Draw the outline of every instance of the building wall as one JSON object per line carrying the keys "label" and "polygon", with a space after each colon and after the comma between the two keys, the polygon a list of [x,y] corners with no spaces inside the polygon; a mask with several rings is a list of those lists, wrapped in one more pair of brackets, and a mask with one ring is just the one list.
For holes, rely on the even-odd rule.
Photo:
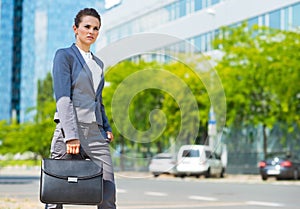
{"label": "building wall", "polygon": [[[37,83],[38,79],[43,79],[47,73],[51,71],[52,67],[52,60],[57,49],[70,46],[75,40],[72,27],[75,16],[79,10],[88,7],[94,7],[101,12],[104,5],[104,0],[82,0],[78,1],[70,0],[34,0],[23,0],[22,9],[21,19],[15,23],[20,25],[23,30],[16,31],[15,36],[21,38],[21,41],[17,41],[18,46],[20,51],[15,51],[13,43],[14,43],[14,19],[18,13],[14,13],[14,2],[19,0],[0,0],[0,43],[3,50],[0,51],[0,91],[1,95],[0,100],[0,120],[5,120],[10,121],[13,111],[20,122],[32,120],[35,112],[28,112],[28,109],[36,107],[37,91]],[[12,62],[15,58],[19,58],[19,62]],[[13,85],[12,80],[20,79]],[[15,88],[13,93],[12,85]],[[17,112],[12,110],[17,108]],[[20,92],[16,93],[18,89]]]}
{"label": "building wall", "polygon": [[48,72],[51,72],[52,67],[52,63],[55,53],[58,48],[62,48],[69,47],[75,40],[72,27],[74,22],[74,18],[78,11],[86,7],[93,7],[100,10],[102,0],[83,0],[79,1],[67,0],[38,0],[34,1],[28,0],[24,0],[24,11],[23,22],[24,28],[22,46],[22,56],[23,60],[22,67],[22,81],[21,104],[20,121],[22,122],[32,120],[35,113],[34,111],[27,113],[28,109],[36,106],[37,92],[37,83],[39,79],[43,79]]}
{"label": "building wall", "polygon": [[12,63],[12,59],[13,55],[12,51],[13,45],[13,5],[11,0],[0,0],[0,44],[1,48],[0,53],[0,95],[0,120],[5,119],[10,119],[11,111],[11,95]]}
{"label": "building wall", "polygon": [[[149,0],[146,5],[142,5],[139,0],[124,0],[121,5],[104,14],[103,36],[99,47],[102,47],[122,38],[134,34],[144,32],[165,34],[177,37],[181,39],[190,41],[203,51],[207,51],[211,50],[210,43],[215,34],[217,29],[223,26],[233,25],[248,20],[250,25],[257,24],[283,29],[289,29],[299,26],[300,12],[299,8],[300,0],[288,0],[284,1],[278,0],[265,1],[255,0],[221,0],[217,1],[201,0],[173,0],[165,1]],[[131,7],[132,3],[136,6]]]}
{"label": "building wall", "polygon": [[[73,19],[76,13],[84,7],[94,7],[102,13],[102,25],[96,49],[100,49],[121,38],[134,34],[148,32],[168,34],[189,41],[202,51],[207,51],[211,49],[209,44],[217,29],[221,26],[235,24],[248,18],[250,23],[278,27],[282,29],[290,29],[295,26],[300,26],[300,0],[274,0],[270,1],[250,0],[169,0],[162,1],[156,0],[141,1],[137,0],[122,0],[120,4],[103,13],[104,0],[83,0],[79,1],[69,0],[38,0],[34,1],[28,0],[23,0],[22,24],[21,67],[20,75],[13,75],[17,78],[21,75],[21,84],[16,87],[20,89],[19,104],[13,104],[20,109],[17,116],[21,122],[32,120],[34,112],[27,113],[28,109],[36,106],[37,90],[37,79],[43,79],[52,68],[52,62],[55,51],[59,48],[69,46],[75,41],[72,29]],[[14,0],[0,0],[0,42],[2,49],[0,53],[0,104],[0,120],[4,119],[9,121],[12,115],[12,84],[14,63],[13,62],[13,18]]]}

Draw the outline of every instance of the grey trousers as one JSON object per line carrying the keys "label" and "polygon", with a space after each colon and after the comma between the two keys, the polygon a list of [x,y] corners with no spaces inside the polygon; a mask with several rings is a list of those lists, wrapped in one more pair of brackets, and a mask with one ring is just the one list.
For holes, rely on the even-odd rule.
{"label": "grey trousers", "polygon": [[[51,158],[60,159],[89,158],[97,164],[103,163],[103,202],[96,207],[99,209],[116,209],[116,190],[115,185],[113,168],[111,156],[109,147],[109,143],[106,139],[106,134],[102,127],[99,126],[95,123],[78,123],[80,140],[81,145],[80,148],[80,155],[74,155],[66,154],[66,145],[63,139],[64,138],[60,123],[58,123],[55,130],[52,141],[51,148]],[[47,209],[62,209],[63,205],[59,204],[55,205],[51,204],[46,204],[45,207]]]}

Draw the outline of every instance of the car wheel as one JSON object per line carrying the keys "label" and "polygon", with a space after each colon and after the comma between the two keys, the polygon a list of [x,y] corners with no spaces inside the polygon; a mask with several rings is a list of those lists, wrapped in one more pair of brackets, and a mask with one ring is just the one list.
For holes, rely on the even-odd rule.
{"label": "car wheel", "polygon": [[225,168],[222,168],[221,175],[220,173],[220,178],[224,178],[225,176]]}
{"label": "car wheel", "polygon": [[181,178],[185,178],[185,175],[180,175]]}
{"label": "car wheel", "polygon": [[211,177],[210,168],[208,168],[207,172],[205,174],[205,178],[210,178]]}
{"label": "car wheel", "polygon": [[154,177],[158,177],[160,175],[157,173],[153,173]]}
{"label": "car wheel", "polygon": [[269,178],[268,177],[264,175],[260,176],[263,178],[261,179],[265,181]]}

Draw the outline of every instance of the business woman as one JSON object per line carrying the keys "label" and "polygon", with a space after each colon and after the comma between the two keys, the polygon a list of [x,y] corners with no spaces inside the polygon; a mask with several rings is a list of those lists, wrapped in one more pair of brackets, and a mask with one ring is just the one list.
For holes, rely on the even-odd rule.
{"label": "business woman", "polygon": [[[51,148],[51,157],[57,159],[62,159],[78,157],[85,158],[89,158],[99,165],[103,164],[103,177],[104,183],[103,190],[103,201],[101,205],[98,205],[98,209],[116,209],[116,204],[114,174],[109,146],[109,142],[113,140],[113,135],[105,111],[102,101],[102,91],[104,86],[103,67],[103,62],[90,51],[90,47],[97,39],[101,25],[101,20],[100,16],[95,9],[89,8],[85,8],[76,15],[73,28],[77,42],[68,48],[60,49],[56,52],[53,65],[53,79],[57,110],[54,117],[57,124],[52,141]],[[61,204],[55,205],[47,204],[45,208],[63,208]]]}

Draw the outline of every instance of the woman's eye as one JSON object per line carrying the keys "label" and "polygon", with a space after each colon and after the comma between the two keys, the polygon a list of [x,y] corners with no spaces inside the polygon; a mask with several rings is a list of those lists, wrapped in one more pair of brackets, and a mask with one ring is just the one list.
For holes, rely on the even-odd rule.
{"label": "woman's eye", "polygon": [[99,28],[97,27],[94,28],[95,31],[99,31]]}

